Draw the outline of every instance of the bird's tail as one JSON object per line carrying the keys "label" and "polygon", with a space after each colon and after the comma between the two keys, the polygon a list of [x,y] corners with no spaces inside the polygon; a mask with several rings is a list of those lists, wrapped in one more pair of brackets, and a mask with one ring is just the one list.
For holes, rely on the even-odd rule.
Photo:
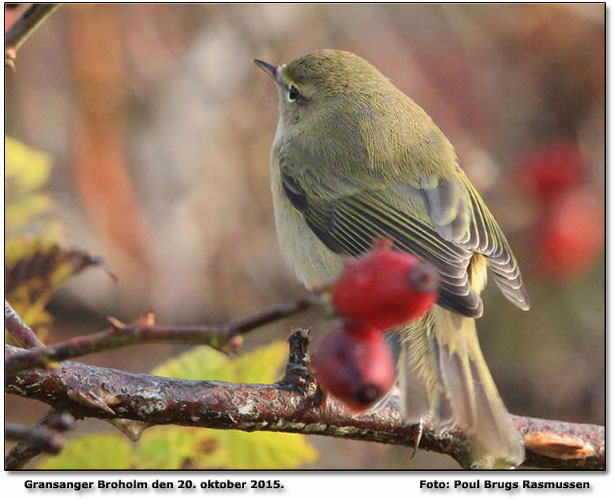
{"label": "bird's tail", "polygon": [[401,334],[401,348],[399,372],[401,396],[401,405],[408,420],[417,422],[429,415],[442,429],[451,425],[460,426],[472,437],[471,455],[474,467],[487,468],[505,468],[518,465],[524,460],[524,446],[512,424],[510,417],[500,396],[483,357],[479,344],[474,320],[436,306],[423,318],[405,327]]}

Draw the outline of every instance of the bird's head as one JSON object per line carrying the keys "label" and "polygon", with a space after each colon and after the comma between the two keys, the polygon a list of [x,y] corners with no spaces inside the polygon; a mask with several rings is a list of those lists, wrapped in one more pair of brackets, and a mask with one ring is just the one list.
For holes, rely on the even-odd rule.
{"label": "bird's head", "polygon": [[366,60],[350,52],[326,49],[305,55],[287,64],[276,66],[260,60],[253,61],[274,78],[278,88],[280,118],[287,124],[294,124],[315,114],[322,113],[339,105],[365,107],[378,102],[384,94],[394,88],[388,79]]}

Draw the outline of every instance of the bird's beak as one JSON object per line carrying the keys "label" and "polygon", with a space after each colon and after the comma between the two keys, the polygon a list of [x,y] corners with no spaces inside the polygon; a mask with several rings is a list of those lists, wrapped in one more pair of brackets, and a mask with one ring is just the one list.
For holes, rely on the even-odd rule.
{"label": "bird's beak", "polygon": [[277,67],[258,59],[254,59],[254,62],[262,69],[269,74],[275,79],[276,79],[277,73]]}

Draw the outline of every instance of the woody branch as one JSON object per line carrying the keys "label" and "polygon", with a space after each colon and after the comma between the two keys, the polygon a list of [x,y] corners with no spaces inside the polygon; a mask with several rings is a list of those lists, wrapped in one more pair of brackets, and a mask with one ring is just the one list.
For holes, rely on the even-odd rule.
{"label": "woody branch", "polygon": [[[93,417],[103,419],[121,418],[145,422],[149,425],[168,424],[249,431],[260,430],[319,435],[400,445],[413,447],[416,433],[414,426],[404,421],[393,397],[383,408],[371,413],[358,415],[345,410],[341,405],[329,400],[324,408],[317,402],[318,392],[317,385],[308,365],[308,334],[300,329],[290,336],[290,357],[283,380],[271,385],[238,384],[213,381],[190,381],[135,374],[68,361],[53,370],[33,369],[6,376],[6,388],[8,392],[45,402],[60,410],[68,410],[78,417]],[[576,470],[605,469],[604,427],[513,416],[514,424],[525,440],[527,456],[524,466],[531,467]],[[448,454],[464,467],[470,466],[469,439],[459,427],[442,432],[427,422],[418,448]],[[22,351],[14,347],[4,347],[10,355]]]}
{"label": "woody branch", "polygon": [[[125,324],[114,318],[109,318],[112,327],[102,332],[72,338],[64,342],[49,346],[35,345],[28,350],[10,353],[5,352],[5,373],[11,373],[34,367],[50,367],[56,362],[106,350],[139,344],[152,343],[175,344],[173,343],[207,345],[225,353],[235,353],[242,344],[242,335],[268,324],[299,313],[321,303],[317,294],[311,294],[304,298],[277,305],[241,320],[220,324],[166,325],[155,325],[154,313],[149,313],[131,324]],[[27,327],[15,313],[7,302],[5,302],[5,322],[10,333],[21,343]]]}
{"label": "woody branch", "polygon": [[15,70],[15,61],[18,49],[23,45],[28,38],[45,20],[59,8],[60,4],[32,4],[24,13],[9,29],[5,35],[5,65]]}
{"label": "woody branch", "polygon": [[[155,326],[152,314],[130,325],[112,319],[112,329],[45,348],[9,305],[5,302],[5,324],[12,336],[29,351],[5,345],[6,390],[12,393],[46,402],[54,408],[34,429],[15,426],[9,427],[9,436],[26,440],[9,454],[4,465],[9,469],[20,467],[48,444],[49,450],[56,449],[52,444],[57,435],[49,432],[48,428],[57,429],[57,413],[64,409],[77,416],[105,419],[120,417],[150,424],[170,424],[251,431],[261,430],[323,435],[410,446],[414,446],[415,428],[403,421],[394,398],[376,412],[357,416],[330,401],[324,411],[316,401],[318,389],[307,362],[307,335],[299,330],[290,337],[290,357],[285,377],[277,383],[270,385],[234,384],[210,381],[194,382],[134,374],[67,361],[56,369],[53,363],[93,352],[148,342],[174,342],[207,344],[224,351],[233,350],[240,345],[240,335],[278,319],[292,315],[313,305],[313,299],[278,307],[240,322],[216,326]],[[604,427],[512,416],[516,428],[524,438],[527,451],[525,466],[562,469],[605,469]],[[58,8],[58,4],[33,4],[5,34],[5,64],[13,69],[17,51],[33,31]],[[419,448],[448,454],[464,466],[470,465],[468,437],[458,428],[442,432],[429,425],[427,420]]]}

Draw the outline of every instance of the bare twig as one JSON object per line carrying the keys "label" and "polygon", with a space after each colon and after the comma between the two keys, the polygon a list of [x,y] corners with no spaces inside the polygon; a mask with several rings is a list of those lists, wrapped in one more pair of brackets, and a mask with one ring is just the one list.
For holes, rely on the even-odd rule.
{"label": "bare twig", "polygon": [[125,324],[111,317],[112,328],[98,333],[72,338],[64,342],[45,347],[39,347],[5,356],[5,372],[10,373],[34,367],[50,367],[55,362],[105,350],[146,343],[164,343],[205,344],[227,353],[236,351],[242,342],[241,335],[273,322],[299,313],[319,303],[316,297],[313,295],[306,298],[279,305],[245,319],[218,325],[177,325],[155,326],[153,313],[148,314],[132,324]]}
{"label": "bare twig", "polygon": [[43,452],[47,453],[56,454],[60,452],[64,444],[64,440],[58,432],[46,429],[45,427],[38,427],[32,428],[17,424],[11,423],[5,423],[5,438],[11,440],[17,440],[27,442],[33,449],[39,449]]}
{"label": "bare twig", "polygon": [[19,315],[15,311],[9,303],[5,299],[5,327],[11,335],[22,347],[27,348],[44,347],[44,344],[29,326],[25,324]]}
{"label": "bare twig", "polygon": [[[57,370],[29,370],[6,377],[6,387],[9,392],[45,402],[57,408],[68,409],[75,415],[105,419],[120,418],[156,424],[166,424],[252,431],[260,430],[321,435],[409,446],[413,446],[416,433],[413,426],[404,421],[393,398],[379,410],[372,413],[357,415],[347,411],[340,405],[330,400],[324,410],[317,403],[318,388],[307,364],[307,333],[299,330],[290,337],[290,359],[285,376],[280,382],[270,385],[237,384],[212,381],[190,381],[135,374],[67,361]],[[533,436],[547,434],[546,442],[555,443],[549,448],[562,450],[566,446],[562,442],[568,437],[573,439],[576,450],[581,447],[585,452],[572,455],[561,452],[553,454],[544,453],[544,447],[528,445],[525,466],[564,469],[605,469],[604,427],[575,424],[514,416],[513,421],[519,432],[530,441]],[[448,454],[465,467],[470,465],[469,440],[461,429],[439,430],[427,421],[420,444],[421,449]],[[5,347],[14,352],[16,347]]]}
{"label": "bare twig", "polygon": [[17,51],[25,42],[28,38],[53,12],[59,8],[60,4],[33,4],[9,29],[5,35],[5,65],[15,70],[15,62]]}
{"label": "bare twig", "polygon": [[20,469],[31,459],[41,453],[58,454],[65,444],[65,440],[62,434],[72,428],[75,419],[69,414],[51,410],[48,414],[41,419],[35,426],[31,428],[20,425],[8,423],[5,426],[5,439],[20,440],[21,443],[13,447],[5,459],[5,469]]}
{"label": "bare twig", "polygon": [[[44,344],[33,331],[21,318],[15,311],[9,303],[5,299],[5,327],[14,339],[21,345],[26,348],[44,347]],[[22,467],[30,460],[45,450],[45,446],[38,443],[36,439],[30,439],[13,447],[5,458],[5,468],[10,469],[18,469]],[[38,429],[42,432],[45,427],[45,423],[49,420],[53,421],[58,414],[53,408],[31,431]]]}

